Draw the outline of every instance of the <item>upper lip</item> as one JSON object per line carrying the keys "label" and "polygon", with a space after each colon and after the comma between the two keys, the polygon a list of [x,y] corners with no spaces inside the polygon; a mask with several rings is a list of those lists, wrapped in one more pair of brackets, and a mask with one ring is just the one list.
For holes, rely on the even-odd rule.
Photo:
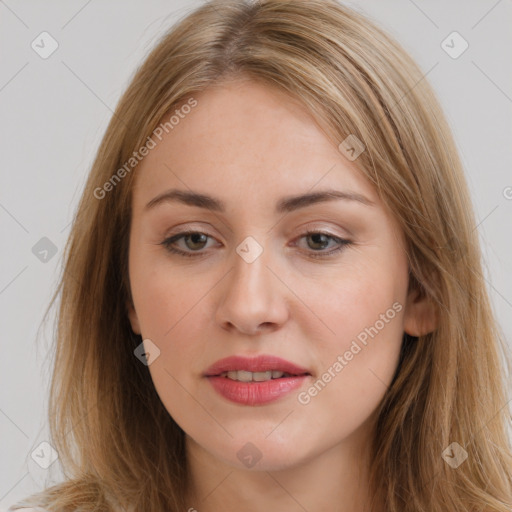
{"label": "upper lip", "polygon": [[205,371],[204,376],[217,376],[225,372],[243,370],[251,372],[262,372],[276,370],[295,375],[311,374],[308,370],[288,361],[276,356],[268,355],[261,355],[256,357],[232,356],[218,360]]}

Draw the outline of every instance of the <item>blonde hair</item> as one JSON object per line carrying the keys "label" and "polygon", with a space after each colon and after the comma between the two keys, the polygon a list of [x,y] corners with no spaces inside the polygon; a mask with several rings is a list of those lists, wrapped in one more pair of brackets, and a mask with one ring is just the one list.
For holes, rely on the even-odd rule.
{"label": "blonde hair", "polygon": [[[134,171],[128,172],[102,200],[94,194],[145,142],[166,115],[195,94],[231,78],[245,77],[283,90],[306,106],[336,146],[352,133],[367,147],[355,162],[393,212],[405,233],[410,271],[410,284],[434,303],[439,325],[433,333],[416,338],[404,335],[399,366],[378,412],[378,421],[371,453],[371,489],[374,504],[390,512],[510,511],[512,506],[512,472],[506,376],[510,371],[503,338],[492,313],[485,283],[473,211],[459,157],[449,128],[432,89],[416,64],[396,42],[362,15],[332,0],[273,0],[224,2],[211,0],[179,21],[147,57],[119,102],[94,161],[66,247],[64,272],[52,302],[61,294],[49,413],[52,442],[59,454],[66,480],[16,505],[40,505],[49,511],[134,509],[152,512],[187,510],[184,493],[189,483],[183,432],[160,402],[148,370],[132,353],[143,339],[131,331],[125,304],[131,300],[127,262]],[[467,450],[468,458],[456,470],[446,463],[441,454],[454,441]]]}

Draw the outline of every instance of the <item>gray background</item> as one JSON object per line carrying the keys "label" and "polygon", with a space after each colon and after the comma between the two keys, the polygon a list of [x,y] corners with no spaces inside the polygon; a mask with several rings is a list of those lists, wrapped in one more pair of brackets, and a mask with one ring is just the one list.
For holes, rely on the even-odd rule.
{"label": "gray background", "polygon": [[[142,2],[122,0],[0,1],[0,149],[1,153],[0,224],[4,241],[1,252],[0,289],[2,340],[0,403],[0,510],[59,479],[58,462],[45,471],[32,461],[31,454],[47,438],[46,411],[51,362],[49,351],[54,320],[38,329],[60,271],[62,251],[85,178],[116,103],[138,65],[161,35],[174,21],[202,2],[153,0]],[[453,130],[464,164],[477,215],[477,226],[486,263],[485,273],[494,308],[508,342],[512,345],[512,162],[511,139],[512,84],[511,67],[512,31],[512,0],[480,1],[361,0],[347,3],[367,14],[396,37],[416,59],[437,92]],[[455,30],[469,43],[469,48],[455,60],[446,53],[440,43]],[[30,46],[44,30],[50,33],[60,46],[50,57],[43,59]],[[56,254],[34,254],[46,236],[56,248]]]}

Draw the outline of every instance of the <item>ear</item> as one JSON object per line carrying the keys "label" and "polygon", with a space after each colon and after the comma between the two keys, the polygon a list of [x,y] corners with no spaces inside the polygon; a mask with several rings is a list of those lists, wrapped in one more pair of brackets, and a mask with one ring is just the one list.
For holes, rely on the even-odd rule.
{"label": "ear", "polygon": [[128,316],[132,329],[135,334],[141,334],[141,331],[139,321],[132,301],[128,299],[126,306]]}
{"label": "ear", "polygon": [[408,293],[404,316],[404,330],[409,336],[418,337],[432,332],[437,328],[438,322],[435,305],[429,299],[420,286],[412,286]]}

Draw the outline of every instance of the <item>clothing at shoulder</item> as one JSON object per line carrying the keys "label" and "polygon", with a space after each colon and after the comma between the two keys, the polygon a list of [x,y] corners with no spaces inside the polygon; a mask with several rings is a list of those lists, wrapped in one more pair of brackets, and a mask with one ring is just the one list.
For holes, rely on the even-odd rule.
{"label": "clothing at shoulder", "polygon": [[9,508],[7,512],[47,512],[46,510],[40,507],[34,508],[30,507],[32,508],[27,508],[13,509]]}

